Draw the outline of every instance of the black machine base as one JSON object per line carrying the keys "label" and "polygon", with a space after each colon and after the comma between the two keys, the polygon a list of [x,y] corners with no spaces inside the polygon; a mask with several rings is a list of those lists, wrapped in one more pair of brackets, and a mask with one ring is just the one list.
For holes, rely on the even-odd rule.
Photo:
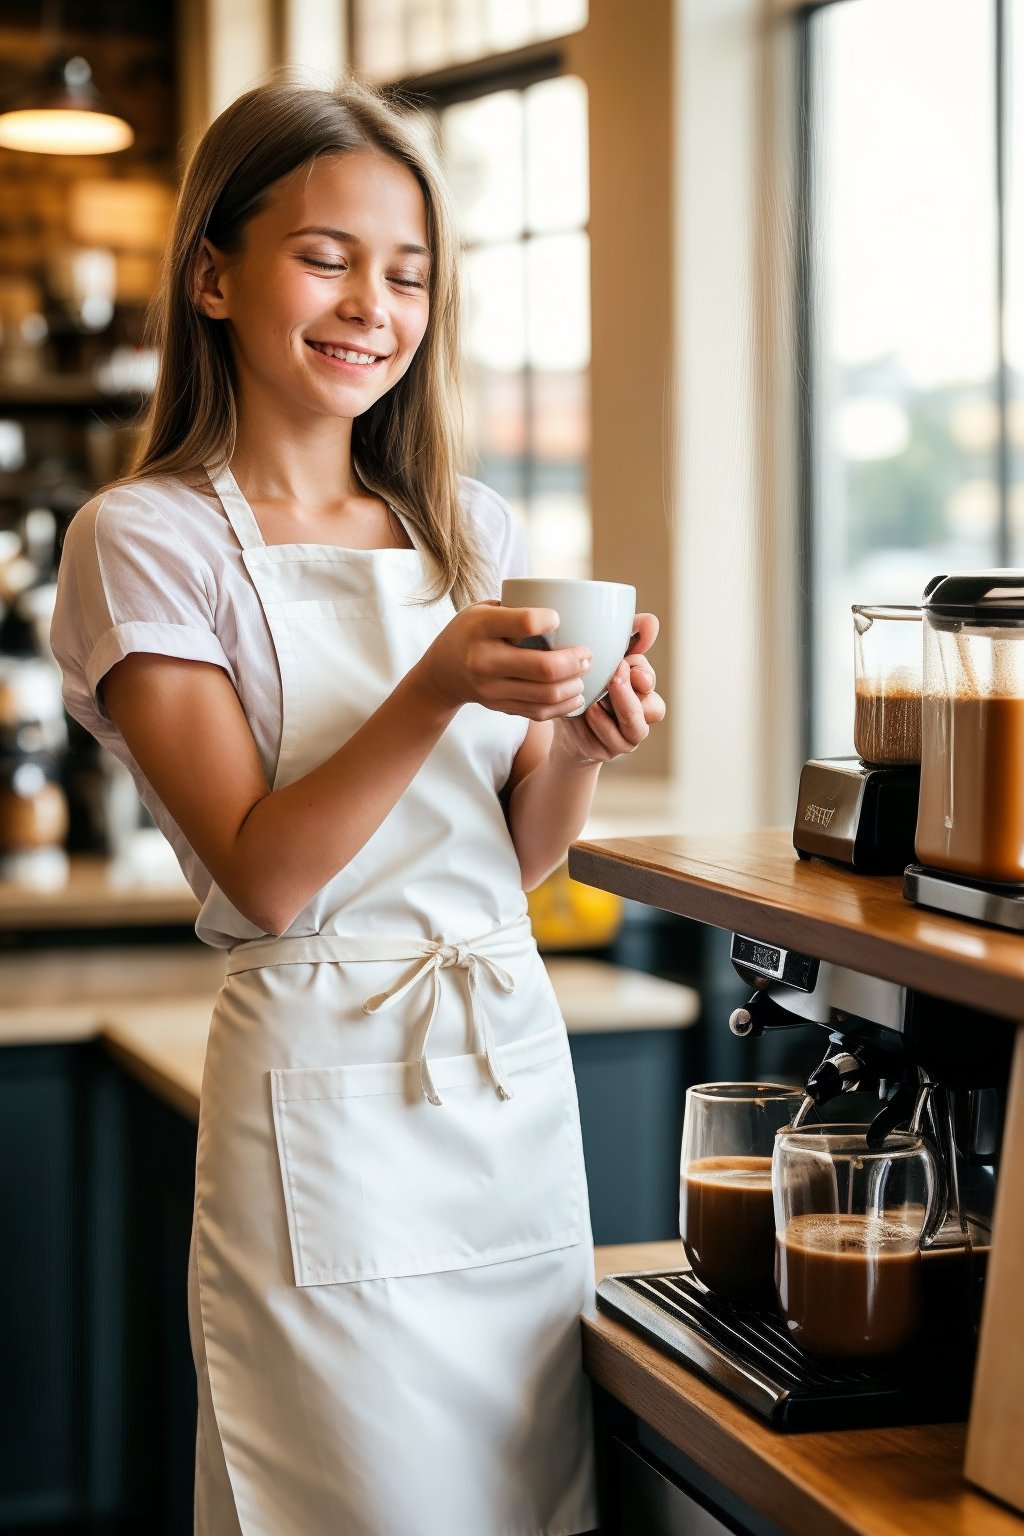
{"label": "black machine base", "polygon": [[772,1311],[740,1310],[711,1295],[685,1270],[607,1276],[597,1287],[597,1306],[647,1337],[656,1346],[716,1386],[779,1431],[807,1431],[949,1421],[967,1418],[973,1364],[968,1356],[956,1361],[940,1349],[878,1364],[848,1364],[818,1361],[793,1343],[780,1316]]}
{"label": "black machine base", "polygon": [[793,838],[794,846],[800,857],[820,856],[869,874],[900,873],[913,858],[920,783],[919,765],[875,766],[853,757],[812,759],[805,763],[801,773]]}
{"label": "black machine base", "polygon": [[904,872],[904,897],[915,904],[957,916],[1024,933],[1024,887],[973,882],[965,877],[928,869],[911,863]]}

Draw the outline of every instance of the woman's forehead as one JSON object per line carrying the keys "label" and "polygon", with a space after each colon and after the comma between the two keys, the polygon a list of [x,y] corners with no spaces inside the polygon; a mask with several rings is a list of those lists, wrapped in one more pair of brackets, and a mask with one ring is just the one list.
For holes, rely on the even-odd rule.
{"label": "woman's forehead", "polygon": [[374,148],[322,155],[296,169],[276,183],[265,210],[274,222],[290,230],[310,226],[359,232],[351,227],[357,222],[370,229],[391,228],[395,240],[426,245],[427,213],[423,191],[417,178],[407,166]]}

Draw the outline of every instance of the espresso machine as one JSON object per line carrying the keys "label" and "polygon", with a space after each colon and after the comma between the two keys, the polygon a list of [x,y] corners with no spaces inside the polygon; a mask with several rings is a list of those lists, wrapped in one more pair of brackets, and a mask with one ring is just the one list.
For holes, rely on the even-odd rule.
{"label": "espresso machine", "polygon": [[737,933],[731,943],[732,965],[753,990],[747,1002],[732,1013],[728,1027],[740,1038],[755,1038],[772,1029],[818,1028],[826,1034],[821,1062],[809,1073],[796,1123],[835,1117],[835,1100],[843,1095],[869,1096],[868,1145],[880,1146],[890,1132],[904,1127],[926,1138],[940,1171],[942,1213],[923,1256],[924,1329],[910,1357],[851,1365],[813,1358],[794,1344],[779,1315],[770,1309],[740,1308],[711,1294],[686,1268],[669,1274],[607,1277],[598,1288],[598,1303],[780,1430],[859,1427],[964,1418],[968,1410],[978,1319],[988,1253],[1005,1097],[1015,1033],[1012,1023]]}

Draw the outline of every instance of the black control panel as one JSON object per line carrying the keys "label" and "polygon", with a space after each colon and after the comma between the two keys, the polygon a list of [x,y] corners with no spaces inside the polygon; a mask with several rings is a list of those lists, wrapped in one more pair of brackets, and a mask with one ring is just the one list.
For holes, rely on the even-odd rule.
{"label": "black control panel", "polygon": [[742,978],[753,983],[758,979],[778,981],[804,992],[813,991],[817,978],[819,963],[815,958],[734,933],[731,948],[731,960]]}

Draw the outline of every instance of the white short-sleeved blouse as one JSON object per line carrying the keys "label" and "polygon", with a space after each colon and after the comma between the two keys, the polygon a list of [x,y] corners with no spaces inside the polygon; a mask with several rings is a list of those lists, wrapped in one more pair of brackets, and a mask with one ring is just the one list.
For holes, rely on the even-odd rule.
{"label": "white short-sleeved blouse", "polygon": [[[217,497],[190,489],[175,477],[160,477],[113,489],[89,501],[72,520],[62,552],[50,645],[64,676],[63,695],[67,711],[129,769],[144,804],[173,848],[189,884],[200,901],[204,901],[213,880],[149,784],[97,697],[97,687],[113,665],[135,651],[218,664],[234,684],[253,734],[268,783],[272,782],[279,751],[283,709],[280,677],[272,638],[257,594],[241,558],[241,550]],[[529,574],[530,564],[523,530],[507,504],[494,492],[471,478],[460,480],[462,509],[491,568],[490,596],[499,597],[502,579]]]}

